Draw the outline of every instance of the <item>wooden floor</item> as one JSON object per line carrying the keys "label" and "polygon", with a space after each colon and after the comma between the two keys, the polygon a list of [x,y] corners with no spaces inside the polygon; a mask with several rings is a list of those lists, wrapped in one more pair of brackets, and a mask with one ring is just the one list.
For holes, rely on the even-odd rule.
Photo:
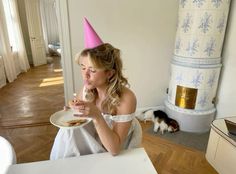
{"label": "wooden floor", "polygon": [[62,71],[60,64],[60,57],[53,57],[54,59],[53,63],[37,67],[31,68],[28,72],[20,74],[16,80],[12,83],[7,84],[7,85],[0,89],[0,127],[9,128],[14,127],[12,128],[19,127],[32,126],[44,124],[49,122],[48,117],[53,113],[58,110],[62,108],[64,104],[64,97]]}
{"label": "wooden floor", "polygon": [[195,149],[188,148],[181,145],[174,144],[171,142],[161,138],[160,137],[149,134],[145,130],[149,129],[152,124],[151,122],[145,124],[145,123],[141,122],[142,127],[143,129],[143,133],[144,133],[142,146],[145,148],[154,166],[158,172],[158,174],[217,174],[217,173],[206,160],[205,157],[205,153],[202,152]]}
{"label": "wooden floor", "polygon": [[[60,69],[59,57],[55,59],[53,64],[45,65],[32,69],[28,72],[22,74],[13,82],[0,89],[0,135],[5,137],[12,143],[17,155],[17,162],[19,163],[30,162],[48,159],[54,138],[58,130],[55,126],[50,125],[49,120],[50,115],[56,111],[61,110],[64,104],[64,98],[62,78],[62,73]],[[145,124],[141,123],[144,133],[142,146],[145,148],[154,166],[158,172],[158,174],[215,174],[217,173],[208,163],[205,158],[205,154],[199,151],[185,147],[180,145],[176,145],[168,141],[147,133],[146,129],[153,125],[149,122]]]}

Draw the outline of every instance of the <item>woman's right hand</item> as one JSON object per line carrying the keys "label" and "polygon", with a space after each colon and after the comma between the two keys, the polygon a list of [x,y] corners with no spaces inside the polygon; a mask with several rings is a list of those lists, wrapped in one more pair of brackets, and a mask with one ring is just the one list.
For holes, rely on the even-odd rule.
{"label": "woman's right hand", "polygon": [[78,116],[83,117],[89,117],[95,119],[101,116],[101,112],[94,103],[90,102],[83,101],[81,100],[75,101],[71,100],[73,101],[69,101],[69,105],[73,110],[78,112],[79,113]]}

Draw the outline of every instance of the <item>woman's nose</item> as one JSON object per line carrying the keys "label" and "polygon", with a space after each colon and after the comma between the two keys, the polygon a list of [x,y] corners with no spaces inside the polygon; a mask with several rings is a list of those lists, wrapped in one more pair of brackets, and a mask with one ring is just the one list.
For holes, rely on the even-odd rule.
{"label": "woman's nose", "polygon": [[90,77],[90,72],[88,68],[85,72],[85,76],[86,78]]}

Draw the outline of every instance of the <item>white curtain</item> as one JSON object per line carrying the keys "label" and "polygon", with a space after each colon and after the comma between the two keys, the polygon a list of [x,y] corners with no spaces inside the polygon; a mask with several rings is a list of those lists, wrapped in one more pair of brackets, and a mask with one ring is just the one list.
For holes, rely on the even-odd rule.
{"label": "white curtain", "polygon": [[44,34],[45,47],[48,48],[48,44],[50,43],[54,43],[53,44],[60,42],[59,41],[58,24],[56,14],[55,4],[55,0],[40,0],[40,9],[42,21],[43,30]]}
{"label": "white curtain", "polygon": [[6,75],[9,82],[10,82],[14,81],[17,77],[16,70],[14,63],[13,56],[12,54],[10,45],[9,40],[7,29],[7,28],[4,11],[2,0],[0,0],[0,54],[2,55],[5,69]]}
{"label": "white curtain", "polygon": [[40,0],[40,11],[42,24],[43,34],[44,41],[46,53],[48,54],[49,53],[48,46],[48,35],[46,22],[45,9],[45,3],[47,3],[43,0]]}
{"label": "white curtain", "polygon": [[28,58],[26,52],[25,45],[23,37],[21,25],[20,21],[18,8],[17,1],[18,0],[9,0],[12,13],[13,20],[16,20],[13,22],[14,28],[15,34],[14,34],[16,42],[16,48],[19,61],[21,70],[22,71],[26,72],[30,67],[29,65]]}

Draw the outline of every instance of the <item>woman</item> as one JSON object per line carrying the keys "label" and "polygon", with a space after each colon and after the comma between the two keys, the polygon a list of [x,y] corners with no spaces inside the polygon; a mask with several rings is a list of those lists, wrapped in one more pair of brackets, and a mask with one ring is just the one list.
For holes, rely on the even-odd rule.
{"label": "woman", "polygon": [[122,73],[122,62],[120,56],[120,50],[107,43],[101,43],[94,47],[83,50],[77,58],[77,63],[80,65],[84,84],[84,88],[80,93],[78,99],[69,102],[70,107],[80,113],[79,117],[88,117],[93,119],[90,125],[78,129],[68,130],[60,130],[56,138],[51,155],[51,159],[57,159],[57,158],[103,152],[107,151],[114,155],[116,155],[123,149],[138,147],[140,145],[142,134],[140,126],[134,115],[136,108],[136,98],[134,93],[128,88],[128,82]]}

